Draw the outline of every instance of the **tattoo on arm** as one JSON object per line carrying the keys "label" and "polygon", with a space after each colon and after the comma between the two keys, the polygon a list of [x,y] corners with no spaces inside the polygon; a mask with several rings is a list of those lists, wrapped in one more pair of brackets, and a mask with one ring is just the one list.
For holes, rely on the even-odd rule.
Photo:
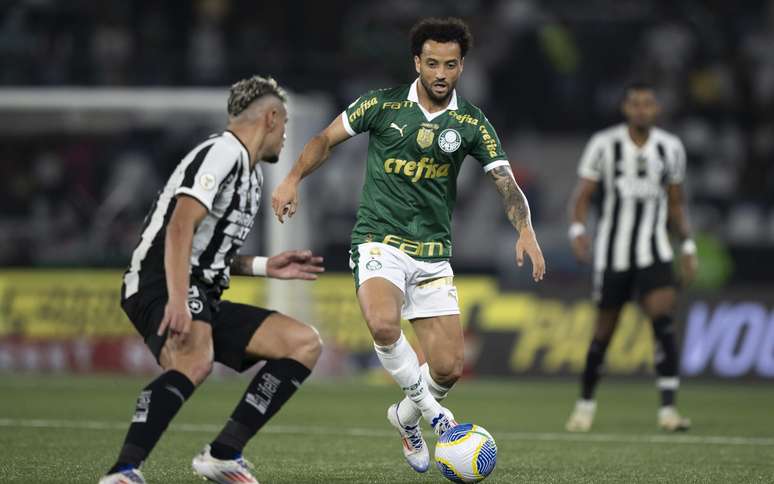
{"label": "tattoo on arm", "polygon": [[509,167],[505,166],[501,166],[491,170],[489,173],[494,181],[498,191],[502,197],[504,206],[509,220],[516,229],[520,231],[531,226],[529,206],[525,196],[516,182]]}
{"label": "tattoo on arm", "polygon": [[232,261],[230,265],[231,275],[252,275],[252,268],[253,256],[237,255]]}

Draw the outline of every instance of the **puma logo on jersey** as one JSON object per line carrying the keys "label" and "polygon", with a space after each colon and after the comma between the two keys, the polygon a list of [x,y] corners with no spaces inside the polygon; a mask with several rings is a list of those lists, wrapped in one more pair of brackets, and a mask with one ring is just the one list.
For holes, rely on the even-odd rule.
{"label": "puma logo on jersey", "polygon": [[408,124],[405,124],[401,127],[400,127],[395,123],[394,122],[390,124],[390,127],[396,129],[400,134],[402,138],[403,136],[403,131],[407,125]]}

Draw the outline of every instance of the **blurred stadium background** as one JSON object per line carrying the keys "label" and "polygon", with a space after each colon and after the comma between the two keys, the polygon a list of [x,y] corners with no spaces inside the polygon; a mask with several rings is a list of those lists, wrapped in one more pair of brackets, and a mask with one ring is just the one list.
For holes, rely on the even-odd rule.
{"label": "blurred stadium background", "polygon": [[[72,405],[72,415],[26,404],[47,397],[46,386],[96,389],[110,381],[126,382],[133,395],[140,384],[132,376],[156,372],[152,358],[117,305],[121,274],[137,241],[143,217],[171,169],[201,136],[223,128],[227,85],[254,73],[271,74],[291,91],[289,137],[279,165],[265,168],[268,194],[287,171],[307,139],[365,90],[409,82],[415,77],[407,40],[408,29],[419,17],[457,15],[469,21],[477,42],[467,59],[458,91],[483,109],[498,132],[528,198],[549,269],[546,281],[537,287],[513,262],[513,235],[493,186],[471,162],[461,174],[454,226],[455,259],[467,340],[467,360],[460,405],[482,421],[499,387],[475,381],[495,378],[526,394],[514,420],[491,416],[494,435],[501,431],[559,432],[576,394],[574,377],[582,367],[595,311],[588,299],[590,271],[574,262],[567,240],[565,210],[581,150],[592,132],[619,121],[619,102],[624,82],[640,75],[656,80],[665,110],[661,125],[683,137],[689,156],[687,187],[701,265],[698,283],[683,291],[679,313],[686,414],[705,415],[696,432],[759,440],[739,448],[762,467],[739,467],[718,481],[773,482],[774,314],[774,1],[515,0],[335,2],[226,0],[102,2],[98,1],[0,0],[0,394],[0,418],[0,443],[12,445],[34,419],[94,418],[119,423],[104,440],[107,448],[117,448],[132,396],[114,401],[112,413]],[[308,398],[322,398],[340,386],[386,383],[356,304],[347,265],[349,240],[363,175],[365,135],[339,147],[330,161],[306,182],[299,217],[281,227],[264,210],[244,253],[274,253],[280,249],[310,247],[325,256],[329,274],[313,285],[236,280],[229,298],[275,307],[319,326],[327,345]],[[620,377],[602,386],[601,400],[645,411],[634,423],[600,417],[600,428],[613,434],[654,433],[656,397],[651,378],[653,347],[647,323],[634,307],[627,309],[608,358],[607,373]],[[555,474],[523,474],[516,459],[512,473],[492,477],[500,482],[583,481],[582,476],[551,461]],[[650,474],[662,482],[709,482],[715,478],[698,470],[681,476],[679,461],[672,472]],[[0,459],[0,481],[22,479],[24,464]],[[654,461],[634,459],[630,472],[608,482],[635,482]],[[290,402],[293,425],[304,426],[300,403]],[[751,416],[732,425],[718,424],[735,411]],[[308,482],[344,480],[334,469]],[[279,473],[269,482],[307,482]],[[711,388],[727,393],[724,405],[715,403]],[[513,439],[521,452],[530,452],[527,437]],[[363,422],[384,418],[378,404]],[[93,451],[107,463],[113,456],[101,446]],[[653,398],[614,399],[617,391]],[[113,373],[108,381],[82,374]],[[557,397],[545,408],[537,396]],[[604,482],[601,475],[589,474],[589,482]],[[388,445],[389,461],[400,455]],[[502,400],[491,408],[509,411]],[[481,400],[466,407],[464,397]],[[226,376],[218,385],[235,386]]]}

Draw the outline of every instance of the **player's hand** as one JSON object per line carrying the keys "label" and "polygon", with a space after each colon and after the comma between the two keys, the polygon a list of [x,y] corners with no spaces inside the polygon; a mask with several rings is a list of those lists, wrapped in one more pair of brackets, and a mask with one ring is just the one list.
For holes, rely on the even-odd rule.
{"label": "player's hand", "polygon": [[298,206],[298,183],[286,177],[274,191],[272,195],[272,207],[274,212],[280,223],[284,223],[285,215],[288,219],[294,215]]}
{"label": "player's hand", "polygon": [[294,250],[292,251],[286,251],[268,258],[266,269],[267,276],[278,279],[287,279],[314,280],[318,278],[317,274],[324,272],[323,261],[323,257],[315,256],[311,250]]}
{"label": "player's hand", "polygon": [[532,273],[534,281],[538,282],[543,279],[545,272],[545,261],[534,232],[531,228],[520,230],[520,235],[515,247],[517,267],[522,267],[524,262],[524,253],[528,255],[532,263],[533,272]]}
{"label": "player's hand", "polygon": [[681,275],[681,282],[683,286],[688,286],[694,281],[698,270],[698,257],[694,254],[682,254],[680,259]]}
{"label": "player's hand", "polygon": [[161,337],[168,329],[174,335],[179,335],[184,337],[190,332],[192,324],[192,317],[186,300],[184,299],[180,301],[169,300],[166,305],[164,311],[164,315],[157,333]]}
{"label": "player's hand", "polygon": [[586,263],[591,263],[591,239],[589,235],[584,233],[577,236],[571,239],[571,247],[576,258],[579,262]]}

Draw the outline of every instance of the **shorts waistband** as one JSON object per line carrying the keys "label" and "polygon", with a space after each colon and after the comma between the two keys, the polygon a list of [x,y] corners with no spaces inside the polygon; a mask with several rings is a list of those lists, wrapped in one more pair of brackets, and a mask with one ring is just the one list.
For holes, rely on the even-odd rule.
{"label": "shorts waistband", "polygon": [[412,257],[446,259],[450,258],[452,253],[451,246],[439,241],[434,241],[426,242],[410,240],[396,235],[388,234],[383,237],[375,236],[368,236],[365,242],[380,242],[390,246],[394,247]]}

